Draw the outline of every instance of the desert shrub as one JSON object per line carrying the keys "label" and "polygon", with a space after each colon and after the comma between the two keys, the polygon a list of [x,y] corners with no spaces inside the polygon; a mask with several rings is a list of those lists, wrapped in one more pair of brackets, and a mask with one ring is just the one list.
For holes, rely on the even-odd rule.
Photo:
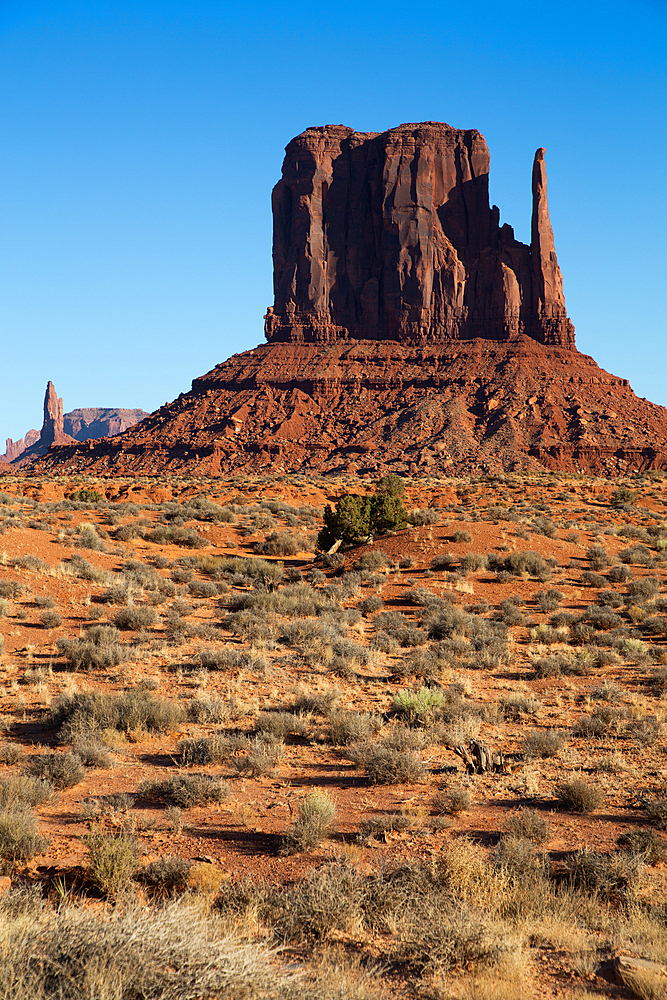
{"label": "desert shrub", "polygon": [[193,597],[200,598],[211,598],[217,596],[219,592],[217,584],[212,581],[208,580],[203,581],[199,580],[193,580],[188,585],[188,591]]}
{"label": "desert shrub", "polygon": [[163,896],[185,891],[188,885],[188,876],[192,867],[192,862],[177,856],[165,856],[134,872],[134,879],[148,888],[155,895]]}
{"label": "desert shrub", "polygon": [[663,726],[654,715],[649,715],[636,719],[632,720],[626,724],[623,734],[626,738],[631,738],[636,740],[641,744],[645,746],[653,744],[661,735],[663,730]]}
{"label": "desert shrub", "polygon": [[581,814],[587,814],[599,808],[602,804],[604,797],[602,790],[597,786],[590,784],[582,778],[576,776],[559,784],[556,790],[556,797],[559,808]]}
{"label": "desert shrub", "polygon": [[624,549],[620,550],[617,557],[624,563],[642,565],[648,567],[652,567],[654,563],[653,557],[650,550],[643,544],[638,544]]}
{"label": "desert shrub", "polygon": [[96,504],[104,502],[106,498],[105,495],[98,490],[92,488],[82,487],[69,494],[68,499],[72,501],[85,503]]}
{"label": "desert shrub", "polygon": [[396,813],[381,816],[365,817],[360,821],[360,837],[365,838],[369,837],[380,838],[384,835],[394,832],[408,829],[411,825],[411,821],[409,817],[403,814]]}
{"label": "desert shrub", "polygon": [[621,711],[608,705],[603,705],[596,708],[592,715],[580,717],[572,728],[573,735],[577,737],[590,738],[603,738],[617,733],[623,716]]}
{"label": "desert shrub", "polygon": [[377,595],[371,595],[359,602],[358,607],[359,612],[365,616],[371,615],[379,611],[383,606],[383,600]]}
{"label": "desert shrub", "polygon": [[354,569],[360,572],[371,572],[382,568],[388,565],[390,560],[387,554],[383,551],[379,549],[372,549],[361,554],[354,562]]}
{"label": "desert shrub", "polygon": [[17,580],[0,580],[0,597],[10,599],[15,599],[22,593],[23,587]]}
{"label": "desert shrub", "polygon": [[128,889],[137,863],[137,846],[134,838],[122,833],[117,835],[93,834],[85,838],[89,852],[88,874],[92,882],[110,899],[116,899],[123,891]]}
{"label": "desert shrub", "polygon": [[181,703],[159,699],[145,691],[131,690],[118,695],[100,692],[83,692],[63,693],[51,706],[49,712],[49,723],[59,729],[59,738],[65,742],[75,740],[79,735],[100,732],[109,729],[124,732],[163,732],[175,728],[185,717],[185,710]]}
{"label": "desert shrub", "polygon": [[112,537],[117,541],[124,542],[128,542],[138,538],[144,538],[149,529],[148,524],[141,521],[130,523],[117,527]]}
{"label": "desert shrub", "polygon": [[348,747],[345,752],[345,756],[357,766],[365,771],[371,784],[396,784],[422,782],[426,780],[428,772],[420,758],[414,754],[397,751],[381,744],[358,743]]}
{"label": "desert shrub", "polygon": [[597,571],[603,569],[611,563],[611,558],[605,547],[599,544],[595,544],[587,548],[586,555],[592,570]]}
{"label": "desert shrub", "polygon": [[202,996],[210,1000],[250,998],[287,997],[296,995],[288,978],[282,976],[269,952],[257,945],[241,943],[224,932],[219,917],[188,895],[154,908],[127,904],[104,912],[63,904],[54,913],[36,898],[27,904],[16,901],[23,890],[12,890],[7,896],[0,916],[5,961],[0,969],[0,995],[17,1000],[80,1000],[88,998],[187,1000]]}
{"label": "desert shrub", "polygon": [[73,754],[80,759],[81,763],[86,767],[95,768],[108,768],[113,766],[114,760],[104,744],[92,734],[82,734],[73,742]]}
{"label": "desert shrub", "polygon": [[536,698],[532,696],[527,696],[517,693],[503,696],[500,703],[500,708],[502,713],[506,719],[518,720],[527,715],[537,715],[542,707],[542,703]]}
{"label": "desert shrub", "polygon": [[58,627],[62,624],[62,619],[55,611],[47,610],[40,615],[40,622],[43,627],[47,629],[50,629]]}
{"label": "desert shrub", "polygon": [[266,538],[253,543],[253,550],[257,555],[293,556],[303,551],[310,551],[313,546],[310,538],[302,533],[280,532],[274,531],[267,534]]}
{"label": "desert shrub", "polygon": [[609,589],[605,589],[600,592],[597,597],[597,603],[602,606],[615,607],[619,607],[623,604],[623,600],[620,594],[616,591]]}
{"label": "desert shrub", "polygon": [[596,605],[592,605],[582,614],[581,619],[592,626],[596,630],[604,631],[620,627],[623,623],[622,619],[608,607],[603,607]]}
{"label": "desert shrub", "polygon": [[546,758],[558,756],[563,748],[564,742],[563,736],[560,732],[553,730],[535,730],[525,736],[523,743],[524,752],[528,758]]}
{"label": "desert shrub", "polygon": [[659,590],[660,584],[658,579],[654,577],[644,577],[639,579],[630,581],[628,585],[628,595],[634,603],[649,601],[653,599]]}
{"label": "desert shrub", "polygon": [[239,774],[249,774],[253,777],[260,777],[272,774],[277,767],[282,757],[284,748],[282,742],[274,739],[269,739],[258,736],[252,742],[246,754],[242,756],[231,758],[230,763]]}
{"label": "desert shrub", "polygon": [[440,689],[423,687],[416,690],[404,690],[397,693],[394,697],[392,703],[392,712],[399,717],[404,719],[410,724],[426,724],[433,719],[438,710],[446,704],[447,699],[445,694]]}
{"label": "desert shrub", "polygon": [[0,764],[8,765],[10,766],[17,763],[22,756],[22,752],[19,747],[12,743],[4,743],[0,745]]}
{"label": "desert shrub", "polygon": [[340,746],[350,745],[361,740],[366,740],[383,726],[381,717],[375,714],[344,710],[336,710],[330,714],[328,738],[331,745]]}
{"label": "desert shrub", "polygon": [[650,544],[652,540],[651,535],[647,530],[639,526],[627,524],[618,529],[618,535],[625,538],[642,542],[648,544]]}
{"label": "desert shrub", "polygon": [[14,808],[20,806],[34,806],[42,804],[49,799],[53,792],[53,787],[42,779],[32,776],[14,774],[0,780],[0,808]]}
{"label": "desert shrub", "polygon": [[500,603],[496,617],[505,624],[509,626],[520,626],[525,625],[526,621],[525,617],[512,599],[504,599]]}
{"label": "desert shrub", "polygon": [[37,833],[35,816],[31,808],[24,804],[18,804],[11,806],[0,805],[0,859],[7,861],[25,861],[44,850],[48,842]]}
{"label": "desert shrub", "polygon": [[456,815],[469,810],[472,804],[472,795],[470,791],[463,787],[452,787],[440,791],[435,794],[431,801],[431,806],[433,811],[438,814]]}
{"label": "desert shrub", "polygon": [[667,852],[664,841],[653,829],[639,828],[623,832],[618,838],[617,842],[619,846],[633,854],[639,855],[646,864],[652,865],[664,859]]}
{"label": "desert shrub", "polygon": [[88,549],[94,551],[105,551],[106,547],[104,541],[99,535],[95,525],[83,522],[78,525],[75,543],[78,547]]}
{"label": "desert shrub", "polygon": [[485,569],[487,568],[487,557],[480,553],[467,553],[460,559],[459,570],[463,575]]}
{"label": "desert shrub", "polygon": [[458,564],[459,558],[455,553],[445,552],[434,556],[431,561],[431,566],[433,570],[450,569]]}
{"label": "desert shrub", "polygon": [[77,754],[56,752],[31,756],[27,772],[36,777],[42,779],[55,788],[60,790],[74,786],[82,781],[86,777],[86,772]]}
{"label": "desert shrub", "polygon": [[288,828],[282,839],[281,848],[281,853],[285,855],[303,852],[314,849],[330,830],[336,813],[335,804],[325,792],[317,788],[310,792],[300,801],[297,818]]}
{"label": "desert shrub", "polygon": [[591,689],[590,694],[590,699],[598,701],[606,701],[611,703],[620,701],[622,690],[613,682],[605,680],[602,684]]}
{"label": "desert shrub", "polygon": [[611,507],[619,508],[627,505],[631,505],[635,503],[638,497],[638,492],[625,485],[620,485],[612,494],[610,500]]}
{"label": "desert shrub", "polygon": [[87,631],[85,638],[81,639],[72,639],[62,638],[58,640],[56,647],[59,654],[69,662],[74,670],[86,670],[95,669],[108,670],[117,666],[128,658],[128,651],[118,642],[119,634],[116,628],[112,626],[92,626]]}
{"label": "desert shrub", "polygon": [[549,828],[548,821],[535,810],[528,808],[523,808],[510,816],[507,823],[507,828],[510,835],[518,839],[526,839],[537,845],[543,845],[549,838]]}
{"label": "desert shrub", "polygon": [[537,590],[533,596],[543,614],[544,613],[555,610],[563,599],[565,594],[555,588],[551,588],[547,590]]}
{"label": "desert shrub", "polygon": [[179,741],[178,748],[178,758],[180,763],[186,766],[197,765],[217,764],[223,762],[234,752],[246,745],[247,741],[242,738],[228,738],[219,734],[215,734],[207,737],[189,738]]}
{"label": "desert shrub", "polygon": [[337,539],[348,545],[358,544],[391,531],[407,527],[407,513],[399,497],[388,494],[381,493],[367,496],[345,495],[337,503],[334,510],[328,505],[323,513],[324,525],[318,536],[317,546],[320,551],[327,551]]}
{"label": "desert shrub", "polygon": [[418,729],[418,730],[412,729],[403,724],[397,724],[391,726],[383,735],[382,746],[397,751],[414,751],[423,749],[429,742],[431,734],[431,730]]}
{"label": "desert shrub", "polygon": [[206,670],[219,671],[231,671],[250,670],[254,676],[263,673],[267,666],[266,660],[254,651],[229,647],[224,647],[219,649],[206,648],[198,651],[196,659],[200,666]]}
{"label": "desert shrub", "polygon": [[123,630],[135,630],[153,627],[157,621],[155,612],[151,607],[143,606],[139,607],[135,606],[128,606],[120,609],[114,616],[113,620],[116,627]]}
{"label": "desert shrub", "polygon": [[555,538],[557,534],[557,526],[551,518],[543,516],[539,516],[533,519],[531,527],[532,531],[545,536],[551,539]]}
{"label": "desert shrub", "polygon": [[167,526],[159,525],[145,535],[146,540],[158,544],[171,544],[189,548],[200,548],[210,546],[209,540],[199,535],[195,529],[175,526]]}
{"label": "desert shrub", "polygon": [[648,820],[655,823],[663,828],[667,827],[667,799],[663,789],[663,794],[651,800],[646,800],[642,801],[642,808]]}
{"label": "desert shrub", "polygon": [[269,735],[277,739],[284,739],[290,736],[306,737],[309,727],[309,721],[306,716],[283,711],[261,712],[257,719],[256,728],[258,732]]}
{"label": "desert shrub", "polygon": [[490,568],[497,568],[516,576],[530,575],[541,581],[548,579],[551,574],[551,566],[543,557],[532,551],[528,551],[517,551],[509,554],[505,557],[500,559],[500,565],[492,566],[490,561]]}
{"label": "desert shrub", "polygon": [[581,574],[580,581],[583,586],[587,586],[595,588],[605,588],[607,584],[607,579],[599,573],[587,570]]}
{"label": "desert shrub", "polygon": [[221,777],[204,773],[191,774],[174,776],[163,782],[155,781],[150,781],[142,783],[139,788],[140,793],[151,798],[157,798],[182,808],[188,809],[194,807],[223,802],[229,797],[230,789],[229,784]]}
{"label": "desert shrub", "polygon": [[432,509],[423,509],[417,508],[410,511],[408,515],[408,522],[414,526],[421,526],[437,524],[441,521],[442,513],[440,510]]}
{"label": "desert shrub", "polygon": [[584,848],[578,851],[566,862],[564,873],[570,884],[579,889],[583,889],[594,894],[601,899],[619,899],[627,895],[637,881],[642,862],[640,855],[631,853],[604,854]]}
{"label": "desert shrub", "polygon": [[459,529],[454,531],[451,537],[451,540],[456,543],[468,543],[472,542],[472,536],[467,530]]}

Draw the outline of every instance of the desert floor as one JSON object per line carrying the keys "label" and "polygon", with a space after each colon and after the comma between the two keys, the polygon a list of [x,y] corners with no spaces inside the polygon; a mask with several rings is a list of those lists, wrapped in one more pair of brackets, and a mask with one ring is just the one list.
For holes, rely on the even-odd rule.
{"label": "desert floor", "polygon": [[[96,919],[131,908],[195,900],[237,941],[270,948],[275,991],[317,997],[664,997],[667,943],[667,474],[651,473],[614,482],[567,475],[407,479],[403,499],[412,523],[393,534],[323,557],[314,550],[324,507],[347,493],[373,492],[376,483],[352,478],[254,477],[199,479],[0,478],[0,906],[11,932],[12,895],[36,885],[50,912],[81,910]],[[490,750],[490,769],[470,774],[460,754],[475,739]],[[618,969],[624,956],[645,960],[645,967]]]}

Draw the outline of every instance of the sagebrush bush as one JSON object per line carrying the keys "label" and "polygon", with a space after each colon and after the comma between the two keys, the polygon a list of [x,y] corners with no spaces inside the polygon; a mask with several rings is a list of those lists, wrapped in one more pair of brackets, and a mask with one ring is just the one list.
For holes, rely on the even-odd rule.
{"label": "sagebrush bush", "polygon": [[582,778],[576,776],[559,784],[556,790],[557,801],[560,808],[582,814],[587,814],[599,808],[604,800],[604,794],[600,788],[587,782]]}
{"label": "sagebrush bush", "polygon": [[88,835],[85,840],[89,850],[88,874],[92,882],[110,899],[115,899],[130,886],[132,875],[137,865],[137,845],[134,838],[122,833],[117,835],[99,834]]}
{"label": "sagebrush bush", "polygon": [[30,774],[45,781],[54,788],[60,790],[74,786],[82,781],[87,774],[79,756],[75,754],[54,752],[31,757],[28,768]]}
{"label": "sagebrush bush", "polygon": [[39,805],[47,801],[53,793],[54,789],[52,785],[40,778],[32,776],[17,774],[13,774],[0,780],[0,807],[34,806]]}
{"label": "sagebrush bush", "polygon": [[185,891],[188,884],[188,876],[192,867],[192,861],[176,856],[168,856],[160,858],[134,873],[135,880],[143,884],[155,895],[162,896]]}
{"label": "sagebrush bush", "polygon": [[544,844],[549,838],[549,828],[548,821],[535,810],[528,808],[523,808],[508,818],[507,826],[508,831],[513,837],[527,839],[538,845]]}
{"label": "sagebrush bush", "polygon": [[162,732],[171,729],[184,720],[186,712],[184,706],[176,702],[159,699],[145,691],[131,690],[118,695],[99,692],[83,692],[63,693],[51,706],[49,712],[50,723],[59,729],[60,740],[70,742],[83,734],[88,735],[109,729],[124,732]]}
{"label": "sagebrush bush", "polygon": [[452,787],[437,792],[433,797],[431,801],[431,805],[434,812],[438,814],[447,814],[454,815],[469,810],[473,801],[471,792],[467,788],[459,787]]}
{"label": "sagebrush bush", "polygon": [[559,755],[564,745],[564,738],[561,732],[553,730],[535,730],[524,737],[523,746],[524,752],[528,758],[545,758],[554,757]]}
{"label": "sagebrush bush", "polygon": [[79,906],[63,905],[55,912],[49,911],[41,900],[16,901],[21,890],[11,890],[0,913],[0,935],[3,941],[3,961],[0,965],[0,995],[17,1000],[80,1000],[84,998],[127,1000],[140,997],[167,1000],[193,1000],[194,996],[215,1000],[249,998],[264,1000],[294,997],[293,982],[277,968],[272,954],[258,944],[245,944],[226,934],[218,916],[192,897],[181,897],[160,907],[126,905],[107,912],[91,911]]}
{"label": "sagebrush bush", "polygon": [[397,751],[381,744],[360,743],[349,746],[345,752],[345,756],[366,773],[371,784],[395,784],[423,782],[427,779],[429,772],[420,758],[414,753]]}
{"label": "sagebrush bush", "polygon": [[258,736],[251,743],[247,752],[243,756],[231,758],[230,762],[233,768],[239,773],[243,774],[247,773],[254,777],[260,777],[272,774],[277,767],[283,755],[284,747],[283,742],[272,738],[268,739]]}
{"label": "sagebrush bush", "polygon": [[667,849],[663,840],[653,829],[640,828],[625,831],[619,836],[617,842],[620,847],[633,853],[640,855],[645,863],[651,865],[663,860],[667,853]]}
{"label": "sagebrush bush", "polygon": [[329,729],[328,738],[331,744],[337,746],[349,745],[362,740],[366,740],[380,729],[383,723],[380,716],[372,713],[363,713],[347,710],[338,710],[331,713],[329,720]]}
{"label": "sagebrush bush", "polygon": [[176,806],[187,809],[208,804],[225,802],[230,794],[229,783],[219,776],[202,773],[175,776],[162,782],[156,781],[149,781],[141,784],[139,790],[141,794],[161,799]]}
{"label": "sagebrush bush", "polygon": [[416,690],[404,690],[397,693],[394,697],[392,703],[392,710],[398,717],[403,718],[410,724],[426,724],[434,718],[437,713],[447,702],[447,697],[441,689],[423,687]]}
{"label": "sagebrush bush", "polygon": [[69,662],[74,670],[89,670],[93,669],[108,670],[117,666],[128,658],[128,650],[120,644],[118,630],[112,626],[102,626],[98,625],[88,628],[85,638],[81,639],[72,639],[62,638],[58,640],[56,648],[59,654]]}
{"label": "sagebrush bush", "polygon": [[0,859],[11,861],[25,861],[44,850],[48,842],[37,833],[35,816],[31,808],[25,804],[0,805]]}
{"label": "sagebrush bush", "polygon": [[114,616],[113,622],[117,628],[125,630],[137,630],[154,626],[156,621],[156,613],[151,607],[145,606],[128,606],[120,609]]}
{"label": "sagebrush bush", "polygon": [[286,855],[303,852],[313,849],[329,832],[332,826],[336,811],[335,804],[323,790],[316,789],[308,793],[300,802],[297,817],[288,828],[282,839],[281,853]]}

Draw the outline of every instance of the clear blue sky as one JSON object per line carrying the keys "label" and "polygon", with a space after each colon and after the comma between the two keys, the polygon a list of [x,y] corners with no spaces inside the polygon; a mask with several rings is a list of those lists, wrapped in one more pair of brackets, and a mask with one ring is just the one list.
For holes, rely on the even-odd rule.
{"label": "clear blue sky", "polygon": [[664,0],[539,3],[458,2],[284,3],[136,2],[0,0],[0,447],[40,424],[45,382],[53,380],[67,410],[85,406],[157,407],[190,388],[191,380],[231,355],[263,342],[263,314],[272,301],[270,192],[280,175],[284,145],[307,126],[340,122],[358,130],[381,131],[407,121],[437,120],[483,132],[491,152],[491,197],[521,240],[529,241],[532,157],[537,146],[546,146],[551,216],[569,313],[575,325],[578,347],[609,371],[628,378],[637,394],[667,405],[665,293],[667,289],[666,111],[667,6]]}

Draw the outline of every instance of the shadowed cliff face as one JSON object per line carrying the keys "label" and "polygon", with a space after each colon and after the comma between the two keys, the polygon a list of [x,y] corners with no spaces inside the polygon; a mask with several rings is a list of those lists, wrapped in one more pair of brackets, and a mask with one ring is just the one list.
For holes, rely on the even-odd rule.
{"label": "shadowed cliff face", "polygon": [[328,341],[351,338],[424,342],[481,338],[506,342],[525,335],[544,344],[574,347],[574,328],[567,318],[547,205],[544,150],[536,153],[533,180],[533,227],[530,247],[515,240],[511,226],[499,226],[499,210],[488,205],[489,153],[483,136],[476,130],[457,130],[439,122],[400,126],[381,134],[357,133],[343,126],[311,127],[287,145],[282,178],[273,191],[275,304],[266,316],[266,336],[269,341]]}

